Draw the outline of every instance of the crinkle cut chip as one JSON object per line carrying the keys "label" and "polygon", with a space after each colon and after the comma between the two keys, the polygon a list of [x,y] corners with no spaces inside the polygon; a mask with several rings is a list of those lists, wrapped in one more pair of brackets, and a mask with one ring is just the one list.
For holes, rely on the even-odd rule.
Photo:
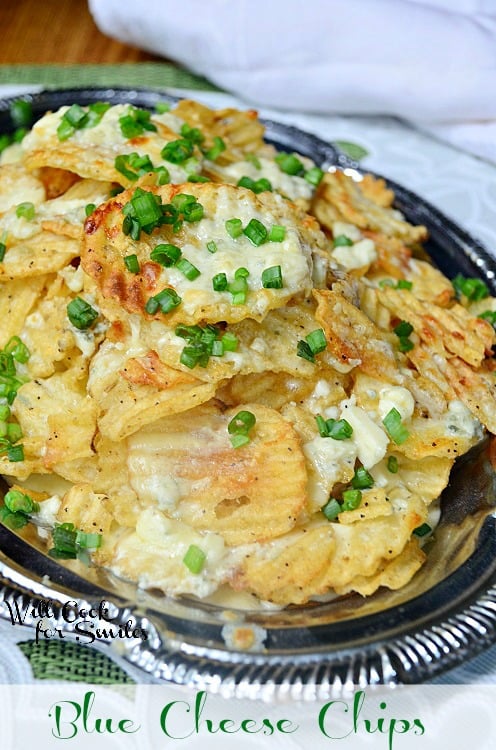
{"label": "crinkle cut chip", "polygon": [[[177,493],[174,516],[198,531],[212,531],[221,535],[229,546],[265,540],[280,536],[294,527],[305,506],[307,477],[304,458],[297,435],[291,425],[274,410],[257,404],[244,404],[224,412],[215,402],[159,421],[128,438],[129,450],[128,466],[132,481],[141,483],[137,492],[142,502],[148,500],[146,476],[160,473],[175,484]],[[227,425],[239,411],[248,411],[255,415],[256,422],[250,433],[250,442],[239,448],[231,447]]]}
{"label": "crinkle cut chip", "polygon": [[[208,322],[236,322],[248,317],[261,321],[269,310],[285,305],[291,299],[308,294],[311,288],[311,264],[310,251],[304,244],[290,204],[279,196],[268,194],[262,201],[251,191],[231,186],[208,184],[167,185],[156,187],[147,186],[147,191],[158,198],[160,205],[169,205],[179,195],[192,195],[203,208],[203,218],[197,221],[184,221],[177,232],[171,224],[163,224],[148,234],[142,231],[137,242],[123,232],[124,208],[133,198],[134,190],[126,191],[97,209],[86,222],[86,234],[82,257],[83,268],[96,281],[103,297],[115,300],[128,312],[156,318],[168,324]],[[285,227],[285,238],[282,242],[266,240],[262,244],[254,243],[243,233],[233,239],[226,228],[226,217],[238,217],[245,228],[253,219],[263,224],[268,233],[273,225]],[[239,268],[248,270],[246,299],[233,302],[233,291],[214,291],[212,278],[224,273],[230,286]],[[150,256],[156,247],[163,244],[174,245],[183,253],[179,263],[187,261],[195,270],[189,276],[179,264],[165,266]],[[264,288],[262,275],[265,269],[281,265],[282,288]],[[165,311],[163,306],[149,312],[150,299],[162,294],[172,289],[176,306]],[[136,255],[140,266],[138,273],[127,270],[124,258],[130,255]],[[209,252],[206,244],[215,241],[217,251]]]}

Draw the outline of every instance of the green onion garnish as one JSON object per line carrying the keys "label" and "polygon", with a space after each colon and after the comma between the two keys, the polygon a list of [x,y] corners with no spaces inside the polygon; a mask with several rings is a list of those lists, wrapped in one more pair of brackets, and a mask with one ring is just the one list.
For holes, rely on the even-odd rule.
{"label": "green onion garnish", "polygon": [[321,437],[330,438],[337,440],[343,440],[351,438],[354,430],[347,420],[343,419],[338,420],[330,419],[325,420],[321,415],[317,415],[316,420],[317,426]]}
{"label": "green onion garnish", "polygon": [[414,534],[419,537],[422,537],[427,535],[431,533],[432,529],[430,525],[426,523],[423,523],[422,525],[413,530],[413,534]]}
{"label": "green onion garnish", "polygon": [[251,178],[247,176],[242,176],[238,181],[237,186],[246,188],[251,190],[255,193],[258,194],[265,191],[273,191],[272,185],[267,178],[261,178],[255,181]]}
{"label": "green onion garnish", "polygon": [[409,322],[402,320],[393,330],[396,335],[400,337],[409,336],[413,332],[414,328]]}
{"label": "green onion garnish", "polygon": [[23,218],[30,222],[34,218],[35,214],[35,205],[31,202],[24,202],[16,205],[16,216],[19,218]]}
{"label": "green onion garnish", "polygon": [[268,240],[270,242],[281,242],[285,239],[286,233],[286,227],[278,225],[273,225],[269,231]]}
{"label": "green onion garnish", "polygon": [[298,356],[307,360],[310,362],[315,363],[315,357],[310,347],[307,342],[303,340],[299,340],[297,344],[297,356]]}
{"label": "green onion garnish", "polygon": [[80,330],[84,330],[90,328],[98,317],[98,313],[90,304],[80,297],[75,297],[67,306],[67,315],[71,323]]}
{"label": "green onion garnish", "polygon": [[191,544],[183,558],[183,562],[190,572],[196,575],[201,573],[206,561],[206,554],[198,545]]}
{"label": "green onion garnish", "polygon": [[236,351],[238,346],[238,340],[235,334],[227,330],[222,337],[222,341],[224,349],[224,351]]}
{"label": "green onion garnish", "polygon": [[275,157],[275,161],[278,165],[281,171],[292,176],[303,174],[305,170],[302,162],[298,159],[296,155],[282,152]]}
{"label": "green onion garnish", "polygon": [[387,463],[387,467],[389,472],[394,474],[398,472],[398,459],[394,456],[389,456],[388,459]]}
{"label": "green onion garnish", "polygon": [[214,291],[221,292],[226,290],[228,285],[227,277],[225,273],[220,273],[215,275],[212,279],[212,283]]}
{"label": "green onion garnish", "polygon": [[489,296],[489,290],[486,284],[478,278],[467,278],[459,274],[452,280],[452,285],[458,298],[462,296],[466,297],[469,301],[477,301],[485,298]]}
{"label": "green onion garnish", "polygon": [[90,203],[85,206],[85,216],[87,217],[92,214],[95,210],[96,209],[96,205],[94,203]]}
{"label": "green onion garnish", "polygon": [[146,313],[154,314],[160,309],[163,314],[167,313],[179,306],[182,301],[182,299],[174,289],[167,288],[152,297],[150,297],[145,306]]}
{"label": "green onion garnish", "polygon": [[243,234],[248,237],[254,246],[259,246],[266,242],[268,235],[267,229],[259,220],[255,219],[251,219],[247,225],[243,230]]}
{"label": "green onion garnish", "polygon": [[193,155],[194,149],[194,144],[190,141],[184,138],[182,138],[167,143],[161,151],[161,157],[166,161],[176,164],[181,164],[188,160]]}
{"label": "green onion garnish", "polygon": [[192,127],[187,123],[183,123],[180,130],[180,135],[194,144],[200,144],[204,141],[205,137],[204,135],[198,128]]}
{"label": "green onion garnish", "polygon": [[199,277],[201,273],[200,270],[189,261],[186,258],[182,257],[176,264],[177,269],[189,280],[192,281]]}
{"label": "green onion garnish", "polygon": [[374,480],[370,473],[362,466],[357,468],[351,482],[353,489],[367,489],[373,487],[374,483]]}
{"label": "green onion garnish", "polygon": [[413,282],[409,281],[405,279],[399,279],[397,283],[396,288],[399,289],[404,289],[411,290],[413,286]]}
{"label": "green onion garnish", "polygon": [[28,101],[21,99],[13,101],[10,106],[9,111],[13,124],[17,128],[27,128],[30,126],[33,119],[33,113],[32,104]]}
{"label": "green onion garnish", "polygon": [[182,255],[182,252],[180,248],[172,244],[162,243],[155,246],[155,248],[151,251],[150,258],[154,261],[165,267],[170,267],[176,264]]}
{"label": "green onion garnish", "polygon": [[216,244],[215,241],[208,241],[206,245],[208,251],[213,254],[214,253],[216,253],[218,249]]}
{"label": "green onion garnish", "polygon": [[409,432],[402,423],[401,413],[397,409],[393,407],[384,418],[382,421],[391,440],[398,445],[400,445],[406,441],[409,436]]}
{"label": "green onion garnish", "polygon": [[225,221],[225,227],[228,234],[234,239],[240,236],[243,232],[242,221],[238,218],[233,218]]}
{"label": "green onion garnish", "polygon": [[308,344],[314,355],[319,353],[325,350],[327,346],[327,341],[323,329],[316,329],[306,336],[305,339]]}
{"label": "green onion garnish", "polygon": [[171,107],[170,103],[164,102],[159,102],[155,104],[155,110],[158,114],[162,114],[170,111]]}
{"label": "green onion garnish", "polygon": [[268,288],[279,289],[283,288],[283,281],[281,269],[281,265],[277,265],[264,269],[261,276],[263,288]]}
{"label": "green onion garnish", "polygon": [[358,489],[353,489],[349,490],[345,490],[342,495],[343,502],[341,508],[342,511],[349,511],[354,510],[360,506],[362,498],[362,492]]}
{"label": "green onion garnish", "polygon": [[238,269],[235,273],[235,279],[228,286],[228,290],[232,295],[232,305],[238,305],[245,304],[248,291],[247,275],[242,272],[247,269]]}
{"label": "green onion garnish", "polygon": [[482,319],[488,321],[494,328],[496,325],[496,311],[487,310],[477,316]]}
{"label": "green onion garnish", "polygon": [[17,512],[21,512],[27,515],[38,510],[40,508],[33,501],[31,497],[17,490],[9,490],[4,497],[4,503],[8,510],[13,513]]}
{"label": "green onion garnish", "polygon": [[262,166],[260,160],[255,154],[251,153],[245,155],[245,159],[246,161],[251,163],[257,170],[261,170]]}
{"label": "green onion garnish", "polygon": [[330,521],[334,521],[342,510],[340,503],[336,499],[331,497],[327,503],[322,507],[322,511],[326,518]]}
{"label": "green onion garnish", "polygon": [[350,238],[345,235],[341,234],[334,237],[333,242],[334,247],[347,246],[352,246],[353,242]]}
{"label": "green onion garnish", "polygon": [[124,257],[124,262],[127,270],[134,274],[138,274],[140,270],[140,266],[138,258],[136,254],[132,254]]}
{"label": "green onion garnish", "polygon": [[203,218],[204,214],[204,209],[203,205],[197,202],[188,204],[183,211],[184,220],[188,222],[195,222],[199,221]]}
{"label": "green onion garnish", "polygon": [[314,186],[317,187],[320,183],[323,178],[324,174],[323,170],[316,166],[314,166],[305,172],[304,176],[305,180]]}
{"label": "green onion garnish", "polygon": [[254,426],[256,422],[256,416],[251,412],[246,410],[242,410],[235,415],[230,421],[228,425],[228,432],[230,436],[232,447],[237,448],[250,442],[250,438],[248,434]]}
{"label": "green onion garnish", "polygon": [[131,107],[127,114],[119,117],[119,123],[122,135],[127,139],[131,139],[140,136],[146,131],[150,131],[157,132],[157,127],[150,120],[150,114],[147,110]]}

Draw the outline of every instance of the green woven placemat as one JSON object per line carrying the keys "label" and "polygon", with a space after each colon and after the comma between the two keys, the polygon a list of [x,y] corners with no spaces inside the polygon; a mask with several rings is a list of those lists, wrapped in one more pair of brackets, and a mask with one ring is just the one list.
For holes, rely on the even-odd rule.
{"label": "green woven placemat", "polygon": [[73,682],[82,682],[94,684],[134,684],[133,680],[117,665],[108,657],[99,651],[67,641],[42,641],[28,640],[17,644],[30,663],[34,678],[40,680],[46,679],[55,680],[69,680]]}
{"label": "green woven placemat", "polygon": [[65,88],[89,86],[115,86],[133,88],[183,88],[199,90],[216,91],[220,90],[206,79],[195,75],[182,68],[166,63],[124,63],[118,64],[38,65],[0,65],[0,84],[41,84],[48,88]]}

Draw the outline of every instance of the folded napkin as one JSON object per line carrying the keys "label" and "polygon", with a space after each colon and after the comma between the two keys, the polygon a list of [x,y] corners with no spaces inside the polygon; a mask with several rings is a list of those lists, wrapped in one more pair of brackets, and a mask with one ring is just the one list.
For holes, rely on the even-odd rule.
{"label": "folded napkin", "polygon": [[168,2],[164,0],[148,0],[146,6],[129,0],[88,0],[94,19],[103,33],[175,61],[255,105],[310,112],[352,114],[390,114],[402,117],[480,156],[495,160],[496,82],[496,5],[493,0],[271,0],[221,0]]}

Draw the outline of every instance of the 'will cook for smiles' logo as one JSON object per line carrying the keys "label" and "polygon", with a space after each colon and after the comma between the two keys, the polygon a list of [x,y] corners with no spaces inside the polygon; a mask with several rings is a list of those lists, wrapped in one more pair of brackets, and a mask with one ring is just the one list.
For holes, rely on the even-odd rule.
{"label": "'will cook for smiles' logo", "polygon": [[58,638],[64,639],[64,631],[69,632],[78,641],[89,645],[97,640],[132,639],[148,640],[148,632],[143,628],[139,627],[130,619],[123,623],[117,622],[117,618],[111,615],[111,604],[105,600],[100,601],[97,605],[83,607],[73,600],[69,600],[63,603],[55,603],[51,600],[41,599],[22,606],[16,600],[12,602],[5,600],[4,604],[7,609],[12,625],[30,625],[35,627],[36,641]]}

